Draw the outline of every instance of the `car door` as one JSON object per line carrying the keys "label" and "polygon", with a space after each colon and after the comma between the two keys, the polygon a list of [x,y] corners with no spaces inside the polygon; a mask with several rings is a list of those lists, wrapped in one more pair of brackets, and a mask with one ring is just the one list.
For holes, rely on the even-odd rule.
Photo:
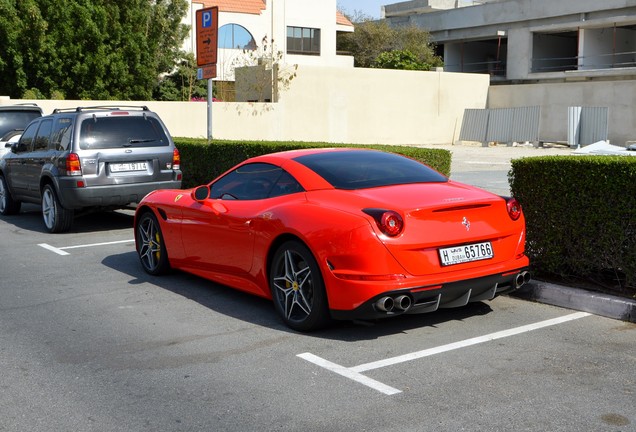
{"label": "car door", "polygon": [[40,199],[40,180],[44,166],[49,159],[52,152],[49,146],[50,137],[53,123],[53,119],[47,119],[40,122],[37,132],[33,141],[32,151],[25,155],[23,166],[23,173],[27,188],[27,193],[32,199]]}
{"label": "car door", "polygon": [[28,185],[26,174],[26,165],[31,153],[33,149],[33,145],[39,122],[33,122],[25,130],[17,144],[13,148],[12,153],[5,157],[5,172],[6,178],[14,198],[20,200],[29,196]]}
{"label": "car door", "polygon": [[187,256],[191,263],[203,269],[229,274],[248,273],[251,269],[253,260],[255,232],[253,228],[255,219],[263,216],[264,209],[268,206],[268,197],[276,180],[281,174],[281,168],[272,165],[259,163],[245,165],[227,174],[212,185],[209,199],[202,203],[195,202],[188,208],[183,209],[182,235]]}
{"label": "car door", "polygon": [[252,264],[254,235],[251,225],[255,215],[253,204],[248,202],[230,202],[218,199],[203,203],[196,203],[190,208],[183,211],[182,237],[187,258],[191,264],[204,270],[229,274],[242,274],[250,271]]}

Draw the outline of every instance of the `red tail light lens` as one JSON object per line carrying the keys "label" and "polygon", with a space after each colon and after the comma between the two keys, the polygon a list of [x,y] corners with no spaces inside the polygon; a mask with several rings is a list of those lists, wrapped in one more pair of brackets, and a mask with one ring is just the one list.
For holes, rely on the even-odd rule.
{"label": "red tail light lens", "polygon": [[70,153],[66,159],[66,172],[68,176],[81,176],[82,174],[80,159],[78,155],[74,153]]}
{"label": "red tail light lens", "polygon": [[507,201],[507,210],[510,217],[513,221],[515,221],[519,219],[522,213],[522,211],[520,203],[514,198],[509,198]]}
{"label": "red tail light lens", "polygon": [[402,233],[404,226],[403,220],[399,213],[391,210],[377,209],[364,209],[363,212],[373,217],[379,229],[385,234],[392,237],[397,236]]}
{"label": "red tail light lens", "polygon": [[180,168],[180,154],[178,150],[178,149],[175,148],[173,152],[173,157],[172,166],[173,170],[179,170]]}
{"label": "red tail light lens", "polygon": [[396,236],[402,232],[403,226],[403,221],[400,215],[393,211],[387,211],[382,214],[381,221],[381,229],[388,235],[392,236]]}

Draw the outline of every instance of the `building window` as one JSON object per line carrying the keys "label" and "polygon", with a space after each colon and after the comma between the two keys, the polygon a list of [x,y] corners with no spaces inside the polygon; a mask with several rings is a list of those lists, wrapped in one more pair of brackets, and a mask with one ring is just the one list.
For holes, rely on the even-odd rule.
{"label": "building window", "polygon": [[551,72],[560,72],[577,69],[579,60],[578,52],[579,46],[579,31],[562,31],[560,32],[533,33],[532,50],[533,50],[532,67],[532,72],[536,73]]}
{"label": "building window", "polygon": [[296,27],[287,27],[287,54],[320,55],[320,29]]}
{"label": "building window", "polygon": [[218,33],[218,47],[226,49],[256,50],[256,43],[251,33],[241,25],[232,23],[230,24],[226,24],[219,28]]}

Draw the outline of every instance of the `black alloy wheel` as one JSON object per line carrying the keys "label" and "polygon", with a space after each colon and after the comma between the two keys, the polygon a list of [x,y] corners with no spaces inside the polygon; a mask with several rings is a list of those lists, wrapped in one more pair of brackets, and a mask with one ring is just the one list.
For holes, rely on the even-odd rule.
{"label": "black alloy wheel", "polygon": [[146,272],[152,275],[158,275],[166,273],[170,268],[166,249],[160,226],[156,217],[152,212],[148,211],[140,216],[135,227],[136,243],[137,252],[142,266]]}
{"label": "black alloy wheel", "polygon": [[310,250],[303,244],[297,241],[287,241],[279,247],[275,253],[270,269],[269,277],[271,290],[275,308],[287,326],[297,331],[311,331],[324,327],[330,320],[327,298],[323,279],[317,263]]}

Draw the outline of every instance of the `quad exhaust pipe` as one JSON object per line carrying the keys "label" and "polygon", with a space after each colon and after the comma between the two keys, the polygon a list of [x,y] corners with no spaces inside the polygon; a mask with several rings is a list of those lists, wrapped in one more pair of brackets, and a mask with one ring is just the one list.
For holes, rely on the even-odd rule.
{"label": "quad exhaust pipe", "polygon": [[393,299],[393,298],[386,296],[387,297],[383,297],[376,301],[375,306],[377,309],[383,312],[390,312],[393,310],[395,303]]}
{"label": "quad exhaust pipe", "polygon": [[[395,313],[400,313],[408,311],[412,306],[412,300],[410,296],[402,294],[403,295],[384,296],[375,301],[374,306],[377,311],[388,313],[394,312]],[[528,271],[522,271],[515,276],[514,281],[514,288],[518,289],[520,288],[531,280],[531,273]]]}
{"label": "quad exhaust pipe", "polygon": [[515,288],[517,289],[521,287],[530,281],[531,277],[531,276],[530,272],[526,271],[524,271],[520,273],[515,277]]}
{"label": "quad exhaust pipe", "polygon": [[404,312],[410,309],[412,302],[411,298],[407,295],[401,295],[394,297],[386,296],[382,297],[375,302],[375,308],[380,311],[389,313],[394,311],[399,312]]}
{"label": "quad exhaust pipe", "polygon": [[412,302],[410,297],[406,295],[401,295],[394,300],[394,307],[400,311],[404,311],[408,310],[411,306]]}

